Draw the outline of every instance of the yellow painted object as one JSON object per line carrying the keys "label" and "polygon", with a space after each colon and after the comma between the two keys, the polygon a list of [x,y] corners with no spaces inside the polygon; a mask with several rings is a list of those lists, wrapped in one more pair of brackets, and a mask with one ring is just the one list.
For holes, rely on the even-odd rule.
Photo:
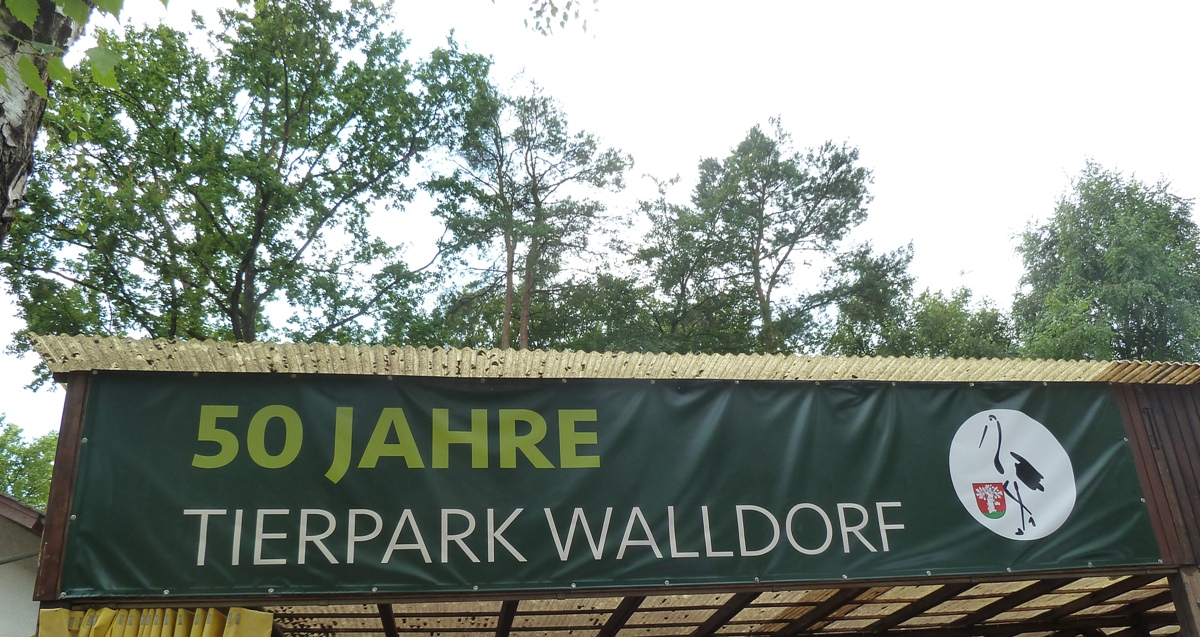
{"label": "yellow painted object", "polygon": [[181,609],[145,608],[116,609],[103,607],[84,610],[44,609],[40,610],[38,631],[34,637],[271,637],[274,614],[237,607],[228,608],[228,615],[220,609],[213,608]]}
{"label": "yellow painted object", "polygon": [[206,614],[206,620],[201,637],[222,637],[226,623],[226,615],[214,608],[208,608]]}
{"label": "yellow painted object", "polygon": [[119,634],[113,633],[113,637],[137,637],[142,614],[141,609],[129,609],[125,623],[122,627],[123,631]]}
{"label": "yellow painted object", "polygon": [[257,611],[236,607],[230,609],[223,637],[270,637],[273,623],[273,613]]}

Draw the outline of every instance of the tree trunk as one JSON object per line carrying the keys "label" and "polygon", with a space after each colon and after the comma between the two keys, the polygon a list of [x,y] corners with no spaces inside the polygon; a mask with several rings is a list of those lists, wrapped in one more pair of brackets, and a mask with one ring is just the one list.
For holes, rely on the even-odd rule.
{"label": "tree trunk", "polygon": [[529,349],[529,328],[533,290],[535,279],[535,272],[541,253],[541,247],[539,238],[535,238],[530,241],[530,247],[526,259],[523,280],[523,289],[520,312],[519,327],[519,349],[524,350]]}
{"label": "tree trunk", "polygon": [[[4,9],[0,9],[0,28],[4,37],[0,37],[0,65],[7,78],[7,87],[0,85],[0,244],[2,244],[16,218],[16,211],[24,199],[27,180],[32,170],[32,153],[36,136],[47,102],[20,81],[18,62],[22,56],[28,56],[33,50],[26,42],[37,42],[65,50],[78,36],[83,27],[59,12],[52,0],[39,0],[39,10],[33,31]],[[43,82],[48,84],[47,61],[44,57],[31,56]]]}
{"label": "tree trunk", "polygon": [[504,237],[506,261],[505,278],[505,291],[502,321],[500,349],[506,350],[511,348],[511,330],[514,299],[515,244],[515,239],[506,228]]}

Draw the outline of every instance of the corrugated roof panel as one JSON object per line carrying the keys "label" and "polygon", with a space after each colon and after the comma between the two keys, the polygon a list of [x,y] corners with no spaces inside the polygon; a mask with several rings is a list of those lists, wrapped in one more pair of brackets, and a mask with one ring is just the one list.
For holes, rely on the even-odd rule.
{"label": "corrugated roof panel", "polygon": [[940,359],[819,357],[792,355],[745,355],[609,353],[421,348],[376,345],[364,346],[326,344],[252,343],[134,339],[111,337],[29,335],[32,344],[53,374],[97,370],[147,370],[192,372],[399,375],[486,378],[601,378],[775,380],[815,381],[852,380],[907,382],[987,382],[994,381],[1055,382],[1113,382],[1139,384],[1200,384],[1200,364],[1123,361],[1116,362],[1009,359]]}

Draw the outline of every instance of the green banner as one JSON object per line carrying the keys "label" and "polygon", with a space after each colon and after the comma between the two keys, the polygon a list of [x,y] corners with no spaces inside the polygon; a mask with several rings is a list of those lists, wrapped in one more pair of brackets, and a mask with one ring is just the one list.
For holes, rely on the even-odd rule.
{"label": "green banner", "polygon": [[1104,385],[830,383],[598,379],[452,379],[360,376],[202,375],[110,372],[91,377],[63,578],[67,598],[480,592],[901,578],[1158,564],[1159,555],[1112,390]]}

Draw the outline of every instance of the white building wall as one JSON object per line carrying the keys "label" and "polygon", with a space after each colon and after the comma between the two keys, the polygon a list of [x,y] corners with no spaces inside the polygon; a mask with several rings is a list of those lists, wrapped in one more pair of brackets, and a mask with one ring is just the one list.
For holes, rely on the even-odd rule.
{"label": "white building wall", "polygon": [[[39,605],[32,600],[38,560],[36,556],[0,565],[0,637],[29,637],[35,634]],[[10,558],[38,550],[41,539],[21,526],[0,516],[0,563]]]}

